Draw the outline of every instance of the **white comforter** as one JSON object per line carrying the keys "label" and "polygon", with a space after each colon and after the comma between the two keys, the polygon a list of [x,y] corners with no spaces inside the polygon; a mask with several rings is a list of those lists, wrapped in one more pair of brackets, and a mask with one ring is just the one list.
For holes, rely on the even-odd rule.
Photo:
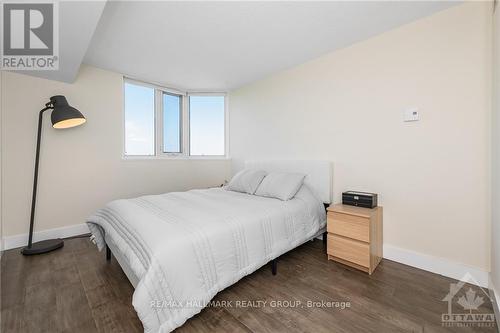
{"label": "white comforter", "polygon": [[105,246],[104,234],[112,240],[125,258],[139,280],[133,296],[133,304],[144,327],[145,332],[170,332],[200,311],[217,293],[275,258],[315,236],[325,226],[326,218],[323,205],[304,184],[293,200],[284,201],[218,189],[196,190],[113,201],[90,217],[87,222],[100,250]]}

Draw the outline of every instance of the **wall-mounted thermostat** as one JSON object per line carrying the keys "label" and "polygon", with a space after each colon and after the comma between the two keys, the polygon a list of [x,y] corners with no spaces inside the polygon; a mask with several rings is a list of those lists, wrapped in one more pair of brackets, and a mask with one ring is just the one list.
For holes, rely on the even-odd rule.
{"label": "wall-mounted thermostat", "polygon": [[418,108],[414,107],[416,108],[410,108],[403,111],[403,116],[404,122],[408,122],[417,121],[419,120],[419,112]]}

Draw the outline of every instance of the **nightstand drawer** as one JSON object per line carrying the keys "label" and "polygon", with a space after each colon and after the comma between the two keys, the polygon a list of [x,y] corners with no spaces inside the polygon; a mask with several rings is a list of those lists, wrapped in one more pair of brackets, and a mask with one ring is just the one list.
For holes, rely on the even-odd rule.
{"label": "nightstand drawer", "polygon": [[329,255],[351,262],[364,267],[370,267],[370,248],[369,244],[339,236],[333,235],[329,233],[327,240],[327,251]]}
{"label": "nightstand drawer", "polygon": [[349,215],[341,213],[333,212],[329,212],[328,217],[327,232],[335,234],[366,242],[370,242],[370,228],[369,226],[370,222],[368,218],[361,217],[353,215]]}

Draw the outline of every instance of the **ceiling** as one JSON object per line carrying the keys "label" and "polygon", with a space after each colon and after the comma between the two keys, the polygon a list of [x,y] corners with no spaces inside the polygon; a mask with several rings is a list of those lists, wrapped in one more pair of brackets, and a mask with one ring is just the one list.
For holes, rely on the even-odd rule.
{"label": "ceiling", "polygon": [[457,3],[444,1],[391,1],[282,2],[183,2],[161,1],[96,1],[92,2],[70,1],[61,4],[61,13],[60,72],[38,72],[33,75],[69,82],[74,80],[81,62],[121,73],[132,78],[158,83],[168,87],[193,91],[227,91],[293,66],[449,7]]}

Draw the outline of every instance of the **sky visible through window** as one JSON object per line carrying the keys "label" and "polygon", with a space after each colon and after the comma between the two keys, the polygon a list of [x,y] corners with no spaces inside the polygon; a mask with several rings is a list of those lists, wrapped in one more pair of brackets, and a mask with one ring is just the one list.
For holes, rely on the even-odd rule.
{"label": "sky visible through window", "polygon": [[225,113],[224,100],[224,96],[189,96],[190,114],[190,154],[197,156],[209,155],[210,156],[223,156],[225,149],[224,145],[225,123],[224,117]]}
{"label": "sky visible through window", "polygon": [[163,97],[163,151],[167,153],[181,153],[180,133],[181,135],[181,96],[166,94],[164,92]]}
{"label": "sky visible through window", "polygon": [[155,133],[154,125],[155,123],[154,106],[154,89],[149,87],[125,83],[125,151],[126,155],[155,155],[154,139]]}

